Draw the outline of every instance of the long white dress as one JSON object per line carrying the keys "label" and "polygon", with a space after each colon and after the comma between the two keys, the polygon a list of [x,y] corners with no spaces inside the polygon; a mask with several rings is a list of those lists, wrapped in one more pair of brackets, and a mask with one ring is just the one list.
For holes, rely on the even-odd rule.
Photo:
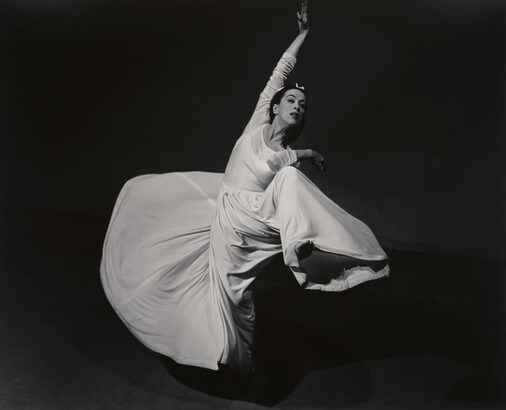
{"label": "long white dress", "polygon": [[[279,62],[260,97],[253,115],[242,135],[237,141],[224,174],[200,172],[173,173],[141,176],[128,181],[119,194],[105,240],[101,268],[101,279],[107,297],[117,313],[133,334],[149,348],[172,358],[179,363],[214,369],[221,363],[245,374],[253,369],[252,342],[255,314],[250,285],[258,274],[276,254],[283,252],[285,264],[291,268],[299,283],[303,284],[313,269],[329,269],[332,277],[326,288],[332,291],[342,291],[363,282],[388,275],[388,265],[376,272],[366,262],[386,260],[386,256],[370,229],[363,223],[350,215],[327,197],[298,169],[295,152],[288,148],[282,151],[273,151],[265,144],[264,131],[269,121],[268,109],[271,98],[282,85],[295,64],[295,57],[285,53]],[[290,250],[299,241],[313,240],[317,251],[300,265]],[[339,255],[346,255],[365,262],[343,271]]]}

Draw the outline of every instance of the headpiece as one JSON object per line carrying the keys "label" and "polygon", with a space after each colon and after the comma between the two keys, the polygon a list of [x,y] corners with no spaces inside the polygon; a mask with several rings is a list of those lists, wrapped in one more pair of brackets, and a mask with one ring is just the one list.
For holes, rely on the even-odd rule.
{"label": "headpiece", "polygon": [[305,88],[303,86],[299,86],[298,83],[292,83],[283,86],[278,89],[277,89],[275,93],[277,93],[282,90],[286,88],[291,88],[291,89],[295,88],[300,90],[304,92],[305,92]]}

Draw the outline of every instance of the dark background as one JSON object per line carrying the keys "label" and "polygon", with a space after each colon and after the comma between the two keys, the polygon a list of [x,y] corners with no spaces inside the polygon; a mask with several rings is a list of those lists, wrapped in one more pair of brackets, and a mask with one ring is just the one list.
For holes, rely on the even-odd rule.
{"label": "dark background", "polygon": [[506,300],[506,211],[505,121],[506,107],[506,1],[485,0],[347,0],[310,0],[310,31],[292,79],[306,86],[309,94],[309,119],[298,147],[310,147],[324,153],[329,169],[323,176],[306,166],[302,168],[335,202],[370,225],[389,255],[393,275],[387,279],[369,282],[343,293],[308,292],[301,289],[278,257],[255,281],[256,343],[259,364],[267,376],[265,385],[250,385],[225,374],[182,366],[147,349],[130,334],[106,300],[99,278],[101,247],[114,202],[123,182],[140,174],[195,170],[223,172],[230,152],[278,58],[297,34],[296,0],[182,0],[178,1],[48,0],[2,0],[0,4],[0,408],[92,408],[254,408],[256,404],[288,408],[461,409],[496,409],[506,403]]}
{"label": "dark background", "polygon": [[[3,1],[0,6],[0,110],[1,163],[0,200],[7,206],[52,209],[108,216],[121,186],[129,178],[140,174],[192,170],[222,172],[235,139],[239,136],[274,65],[297,32],[297,1],[142,1],[78,0],[70,2]],[[328,161],[328,174],[317,177],[312,169],[305,168],[312,179],[344,208],[370,225],[383,245],[396,248],[504,260],[505,194],[505,2],[492,0],[354,1],[311,1],[310,5],[310,34],[302,50],[292,79],[306,85],[310,100],[308,125],[297,147],[310,147],[323,153]]]}

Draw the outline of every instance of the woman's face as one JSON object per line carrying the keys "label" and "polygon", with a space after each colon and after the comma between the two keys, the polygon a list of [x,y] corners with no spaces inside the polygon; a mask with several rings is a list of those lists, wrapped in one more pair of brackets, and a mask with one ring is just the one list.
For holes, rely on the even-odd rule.
{"label": "woman's face", "polygon": [[273,112],[278,117],[278,121],[285,123],[290,126],[296,126],[301,124],[304,118],[306,110],[306,103],[307,105],[305,94],[301,91],[297,89],[288,89],[281,99],[279,104],[275,104],[273,107]]}

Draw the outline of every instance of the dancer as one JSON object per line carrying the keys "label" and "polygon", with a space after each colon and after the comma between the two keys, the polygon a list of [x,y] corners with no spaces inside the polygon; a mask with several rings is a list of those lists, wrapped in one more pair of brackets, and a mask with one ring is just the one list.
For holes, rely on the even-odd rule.
{"label": "dancer", "polygon": [[[299,137],[305,123],[308,101],[305,90],[296,84],[285,85],[285,80],[293,68],[300,48],[308,34],[307,1],[303,1],[298,17],[299,33],[281,58],[260,97],[250,120],[234,147],[224,173],[190,172],[140,176],[127,182],[118,197],[105,240],[101,268],[101,277],[106,295],[119,316],[138,339],[151,349],[168,356],[180,363],[214,369],[224,366],[242,373],[249,373],[255,368],[252,347],[255,314],[251,291],[251,283],[275,255],[282,252],[285,264],[290,268],[301,286],[309,290],[342,291],[363,282],[388,275],[387,258],[370,229],[363,223],[350,215],[322,193],[297,167],[300,161],[310,160],[320,173],[326,169],[323,155],[311,149],[295,150],[289,145]],[[323,272],[328,274],[326,280],[313,280]]]}

